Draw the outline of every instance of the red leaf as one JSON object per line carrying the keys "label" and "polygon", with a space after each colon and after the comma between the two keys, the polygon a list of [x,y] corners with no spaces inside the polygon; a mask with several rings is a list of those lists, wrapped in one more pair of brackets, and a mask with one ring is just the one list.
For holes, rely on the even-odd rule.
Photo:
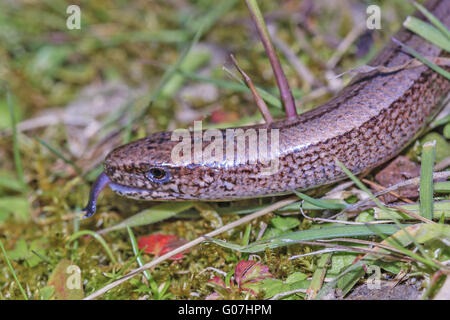
{"label": "red leaf", "polygon": [[[140,250],[144,249],[144,252],[152,254],[156,256],[161,256],[183,245],[188,241],[181,239],[174,235],[155,234],[144,237],[138,238],[138,247]],[[184,257],[183,253],[178,253],[168,259],[172,260],[178,260]],[[183,251],[187,253],[187,250]]]}
{"label": "red leaf", "polygon": [[255,296],[260,290],[261,281],[267,278],[273,277],[269,271],[269,267],[253,260],[242,260],[236,265],[234,274],[235,276],[234,281],[230,282],[231,287],[227,287],[222,277],[216,276],[212,279],[208,280],[208,282],[216,291],[205,298],[208,300],[215,300],[225,296],[228,293],[232,292],[232,288],[237,287],[239,291],[248,291]]}
{"label": "red leaf", "polygon": [[245,291],[249,291],[254,295],[258,289],[258,282],[259,282],[267,278],[271,278],[272,276],[269,271],[269,267],[253,260],[242,260],[236,265],[235,272],[235,280],[237,285],[240,290]]}

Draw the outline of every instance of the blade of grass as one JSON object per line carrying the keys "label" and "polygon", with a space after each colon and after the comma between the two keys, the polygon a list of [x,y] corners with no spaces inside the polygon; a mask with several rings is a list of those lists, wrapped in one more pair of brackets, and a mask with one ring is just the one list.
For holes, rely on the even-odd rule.
{"label": "blade of grass", "polygon": [[[343,226],[336,226],[317,229],[311,229],[298,231],[284,234],[266,240],[256,241],[246,247],[226,242],[218,239],[208,238],[209,241],[224,247],[241,252],[252,253],[260,252],[268,248],[276,248],[298,243],[305,241],[326,239],[340,237],[352,237],[376,235],[379,233],[390,235],[397,232],[401,229],[394,225],[347,225]],[[373,231],[376,227],[377,231]]]}
{"label": "blade of grass", "polygon": [[133,227],[146,225],[158,222],[167,219],[176,215],[176,214],[192,208],[193,204],[192,202],[167,202],[165,203],[158,204],[148,209],[146,209],[137,214],[134,215],[111,227],[103,229],[97,232],[97,234],[104,234],[114,230],[122,229],[128,227]]}
{"label": "blade of grass", "polygon": [[[80,229],[80,216],[76,214],[73,220],[73,232],[75,233],[79,231]],[[75,240],[73,243],[71,250],[72,254],[72,256],[76,256],[77,251],[79,246],[78,240]],[[80,210],[80,208],[76,208],[79,209],[76,211]]]}
{"label": "blade of grass", "polygon": [[138,256],[135,256],[131,258],[119,271],[106,282],[106,286],[107,285],[121,277],[126,270],[131,266],[131,264],[135,262]]}
{"label": "blade of grass", "polygon": [[182,43],[188,41],[192,33],[182,30],[141,30],[143,31],[122,32],[112,35],[110,38],[106,39],[95,37],[91,38],[94,40],[99,40],[97,44],[98,48],[107,47],[114,47],[122,45],[128,43],[136,42],[155,43],[161,42],[162,43]]}
{"label": "blade of grass", "polygon": [[5,170],[6,171],[1,170],[3,171],[0,171],[0,189],[8,189],[16,192],[20,192],[22,189],[22,185],[16,176]]}
{"label": "blade of grass", "polygon": [[[396,242],[400,243],[400,249],[395,245],[395,249],[403,253],[409,250],[403,248],[412,243],[409,238],[413,235],[419,238],[418,240],[424,242],[432,239],[441,237],[441,234],[445,234],[449,231],[445,227],[435,224],[417,224],[408,226],[392,235],[392,236],[384,240],[381,244],[383,246],[377,246],[374,250],[381,252],[386,252],[385,247],[389,243],[393,243],[392,238],[396,238]],[[354,264],[350,266],[334,279],[323,287],[316,297],[316,299],[319,299],[329,292],[337,283],[339,279],[362,266],[368,261],[372,261],[373,259],[377,259],[375,255],[371,253],[367,254]],[[430,264],[430,262],[414,253],[407,255],[416,260],[435,268],[440,268],[434,262]],[[362,269],[351,279],[348,281],[356,281],[364,275],[364,271]]]}
{"label": "blade of grass", "polygon": [[353,281],[360,278],[364,275],[364,271],[362,268],[365,263],[363,260],[360,260],[346,268],[345,270],[331,281],[329,282],[324,286],[322,288],[318,293],[315,298],[315,300],[319,300],[323,297],[332,289],[336,286],[337,282],[341,279],[346,275],[354,271],[358,270],[358,271],[351,280],[352,281]]}
{"label": "blade of grass", "polygon": [[404,48],[405,50],[416,58],[423,63],[449,80],[450,80],[450,72],[449,72],[435,64],[431,62],[418,53],[418,52],[394,38],[391,39],[397,44]]}
{"label": "blade of grass", "polygon": [[450,181],[446,181],[444,182],[438,182],[434,183],[434,191],[438,193],[450,193]]}
{"label": "blade of grass", "polygon": [[244,235],[242,239],[242,246],[246,246],[248,245],[251,231],[251,224],[248,224],[245,231]]}
{"label": "blade of grass", "polygon": [[323,284],[327,270],[328,265],[331,261],[332,253],[327,253],[322,255],[317,263],[317,268],[314,273],[311,281],[310,286],[307,291],[307,300],[311,300],[315,298],[317,294],[320,290]]}
{"label": "blade of grass", "polygon": [[39,138],[40,137],[35,137],[38,142],[46,148],[58,158],[59,158],[65,162],[67,164],[73,167],[76,172],[83,178],[83,172],[81,168],[77,166],[74,162],[66,157],[60,152],[55,148],[45,141]]}
{"label": "blade of grass", "polygon": [[7,253],[5,249],[1,240],[0,241],[0,247],[2,252],[4,256],[4,258],[13,277],[18,286],[19,289],[25,300],[28,300],[28,298],[25,292],[18,279],[13,267],[12,266],[7,255]]}
{"label": "blade of grass", "polygon": [[450,114],[440,119],[436,120],[435,120],[429,124],[429,127],[433,129],[440,126],[450,122]]}
{"label": "blade of grass", "polygon": [[[414,243],[417,248],[417,243],[423,243],[438,238],[448,238],[450,234],[450,227],[447,225],[418,223],[420,224],[409,225],[404,228],[383,241],[382,244],[388,244],[397,243],[400,245],[395,247],[404,254],[428,266],[439,270],[441,267],[432,260],[425,255],[423,257],[405,248]],[[379,247],[375,249],[381,252],[385,252],[385,249]]]}
{"label": "blade of grass", "polygon": [[272,43],[271,38],[266,25],[262,14],[256,0],[246,0],[247,5],[251,14],[252,19],[256,27],[261,40],[264,46],[273,70],[277,83],[282,101],[288,118],[292,118],[297,116],[297,112],[294,99],[285,75],[275,50]]}
{"label": "blade of grass", "polygon": [[[134,234],[129,226],[127,226],[127,231],[130,238],[131,246],[132,244],[133,253],[135,254],[137,262],[141,268],[144,264],[141,258],[141,251],[139,250],[137,242],[135,237]],[[146,280],[151,280],[152,277],[151,276],[148,270],[144,270],[144,276],[148,279]]]}
{"label": "blade of grass", "polygon": [[[255,86],[256,90],[260,95],[264,101],[265,101],[271,105],[276,107],[280,109],[283,107],[282,103],[278,98],[267,91],[257,86]],[[225,67],[223,67],[223,70],[233,79],[239,83],[243,87],[237,88],[235,83],[231,82],[231,83],[235,85],[234,87],[236,91],[251,92],[251,90],[245,83],[242,79],[240,79],[232,72]]]}
{"label": "blade of grass", "polygon": [[410,16],[404,21],[403,25],[408,29],[412,31],[428,41],[444,49],[445,50],[450,52],[450,40],[437,29],[431,25],[427,23],[412,16]]}
{"label": "blade of grass", "polygon": [[[395,217],[394,215],[390,215],[390,219],[404,232],[409,239],[416,247],[420,251],[424,258],[421,257],[411,251],[406,249],[399,244],[394,242],[390,243],[393,247],[394,246],[400,250],[405,254],[414,258],[426,264],[434,267],[438,267],[428,256],[423,248],[406,229]],[[336,162],[338,165],[360,189],[366,192],[372,200],[376,203],[379,208],[389,214],[391,213],[391,210],[385,207],[360,180],[349,171],[340,161],[336,159]],[[383,236],[380,232],[379,236],[383,238]]]}
{"label": "blade of grass", "polygon": [[[403,181],[376,193],[375,196],[378,197],[391,191],[397,190],[402,187],[411,185],[418,186],[420,183],[420,177],[414,177],[416,178],[409,179],[405,181]],[[369,198],[361,200],[356,203],[351,205],[346,209],[343,210],[345,211],[355,211],[362,207],[363,206],[369,203],[372,198],[369,197]],[[448,179],[450,176],[450,172],[448,171],[445,171],[441,172],[436,172],[432,175],[434,180],[439,179]]]}
{"label": "blade of grass", "polygon": [[266,124],[270,124],[274,121],[273,120],[272,116],[267,106],[264,101],[259,94],[254,85],[252,80],[251,79],[239,66],[236,60],[232,54],[231,53],[230,57],[235,67],[239,72],[244,80],[247,86],[250,89],[256,104],[262,115],[265,120]]}
{"label": "blade of grass", "polygon": [[24,173],[20,154],[19,147],[18,137],[17,126],[14,110],[11,99],[11,95],[8,88],[6,92],[7,100],[7,104],[9,109],[11,120],[12,131],[13,143],[13,152],[14,160],[16,171],[17,176],[22,187],[22,191],[25,192],[27,188],[27,185],[24,178]]}
{"label": "blade of grass", "polygon": [[421,164],[420,183],[420,211],[421,215],[427,219],[432,220],[433,218],[433,168],[435,156],[435,151],[436,141],[431,141],[433,142],[428,142],[423,145]]}
{"label": "blade of grass", "polygon": [[[433,206],[433,218],[438,219],[442,217],[443,214],[446,219],[450,218],[450,201],[436,201]],[[414,218],[410,216],[401,212],[389,214],[387,214],[383,211],[375,207],[375,212],[374,217],[381,220],[388,219],[392,214],[398,219],[410,220]],[[403,205],[396,206],[394,207],[399,207],[408,211],[418,214],[420,213],[420,204],[407,204]]]}
{"label": "blade of grass", "polygon": [[298,197],[307,202],[313,205],[323,209],[336,210],[340,210],[344,209],[348,207],[346,204],[341,203],[337,203],[328,201],[323,201],[321,198],[320,200],[312,198],[307,195],[297,191],[293,190],[293,191]]}
{"label": "blade of grass", "polygon": [[89,230],[81,230],[71,235],[67,242],[69,243],[80,237],[87,235],[91,236],[99,242],[104,248],[111,261],[116,265],[117,261],[114,256],[112,252],[103,238],[98,234],[93,231]]}
{"label": "blade of grass", "polygon": [[335,160],[337,164],[344,172],[358,187],[369,195],[369,196],[375,203],[380,209],[384,210],[389,211],[381,202],[378,198],[376,198],[368,188],[352,173],[345,167],[343,163],[336,159],[337,160]]}
{"label": "blade of grass", "polygon": [[430,12],[423,6],[417,2],[413,1],[413,5],[441,32],[449,39],[450,39],[450,32],[448,28],[441,22]]}
{"label": "blade of grass", "polygon": [[[194,72],[204,66],[210,61],[211,57],[211,53],[209,50],[201,48],[193,48],[189,52],[184,59],[184,61],[180,64],[179,69],[186,72]],[[167,81],[161,93],[162,98],[174,97],[183,85],[186,77],[182,74],[176,73]]]}

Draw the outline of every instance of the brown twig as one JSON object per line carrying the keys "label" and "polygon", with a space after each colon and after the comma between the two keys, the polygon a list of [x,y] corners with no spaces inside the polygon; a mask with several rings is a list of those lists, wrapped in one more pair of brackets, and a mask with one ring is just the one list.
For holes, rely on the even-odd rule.
{"label": "brown twig", "polygon": [[[310,245],[321,246],[331,248],[345,250],[349,252],[357,252],[361,253],[377,255],[385,258],[386,259],[399,259],[403,261],[412,261],[413,259],[404,255],[403,253],[396,251],[391,253],[381,252],[374,248],[354,247],[337,244],[321,241],[302,241],[297,244]],[[289,257],[289,260],[292,260],[302,256],[298,255]],[[380,247],[377,243],[377,247]]]}
{"label": "brown twig", "polygon": [[364,222],[348,221],[331,219],[319,218],[314,218],[306,215],[302,207],[300,205],[300,212],[305,219],[315,222],[330,223],[337,223],[351,225],[362,225],[379,224],[383,224],[392,223],[392,220],[381,220],[368,222]]}
{"label": "brown twig", "polygon": [[271,41],[269,33],[265,24],[264,19],[258,6],[256,0],[246,0],[247,5],[251,14],[252,19],[255,25],[261,40],[264,46],[272,67],[280,93],[281,99],[283,103],[287,117],[292,118],[297,116],[297,113],[294,99],[285,75],[275,50]]}
{"label": "brown twig", "polygon": [[259,109],[267,124],[272,124],[273,120],[272,116],[267,106],[264,101],[259,94],[254,85],[251,79],[239,66],[233,54],[230,54],[230,57],[235,67],[239,72],[247,85],[251,91],[254,99]]}
{"label": "brown twig", "polygon": [[450,167],[450,157],[447,157],[440,162],[435,165],[433,169],[435,171],[440,171],[446,169],[448,167]]}
{"label": "brown twig", "polygon": [[[365,178],[361,180],[367,184],[376,189],[378,189],[375,191],[381,191],[386,189],[387,188],[374,182],[366,179]],[[405,202],[411,204],[415,203],[414,202],[407,198],[401,196],[401,195],[394,191],[389,191],[388,193]]]}
{"label": "brown twig", "polygon": [[345,242],[354,243],[372,246],[377,247],[391,251],[395,252],[399,254],[405,254],[400,250],[398,249],[393,246],[387,244],[379,243],[372,241],[364,240],[360,239],[346,238],[334,238],[332,239],[321,239],[317,241],[322,242]]}
{"label": "brown twig", "polygon": [[[416,177],[399,183],[395,185],[389,187],[381,191],[374,194],[375,197],[378,197],[391,191],[396,190],[402,187],[412,185],[419,185],[420,183],[420,177]],[[344,213],[347,212],[351,212],[356,210],[360,207],[370,202],[372,200],[369,198],[367,199],[361,200],[354,204],[342,210],[339,214],[339,215]],[[443,172],[437,172],[433,173],[433,180],[436,179],[440,179],[449,178],[450,176],[450,172],[445,171]]]}
{"label": "brown twig", "polygon": [[412,218],[416,219],[425,223],[428,223],[435,224],[435,222],[426,218],[411,211],[398,206],[393,206],[391,207],[407,215],[412,217]]}

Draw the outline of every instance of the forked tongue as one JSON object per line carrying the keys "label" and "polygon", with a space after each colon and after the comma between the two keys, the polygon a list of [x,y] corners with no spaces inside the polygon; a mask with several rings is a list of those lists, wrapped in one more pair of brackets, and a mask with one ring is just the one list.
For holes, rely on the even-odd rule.
{"label": "forked tongue", "polygon": [[111,183],[111,181],[108,177],[103,171],[97,178],[93,185],[92,186],[90,191],[89,200],[87,206],[82,210],[86,212],[86,213],[84,217],[85,218],[91,217],[96,211],[96,207],[97,199],[102,190]]}

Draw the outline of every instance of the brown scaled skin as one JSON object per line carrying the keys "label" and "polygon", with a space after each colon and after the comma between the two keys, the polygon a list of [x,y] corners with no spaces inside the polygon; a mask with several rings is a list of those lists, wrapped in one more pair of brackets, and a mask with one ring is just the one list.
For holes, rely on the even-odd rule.
{"label": "brown scaled skin", "polygon": [[[180,141],[171,141],[171,132],[161,132],[117,148],[105,158],[105,173],[111,181],[110,187],[117,193],[131,198],[151,200],[229,200],[287,193],[294,189],[306,189],[340,180],[347,177],[336,164],[336,158],[355,174],[382,164],[400,152],[439,110],[440,106],[450,89],[450,82],[424,65],[390,74],[377,74],[359,76],[337,96],[319,107],[296,118],[273,123],[268,127],[262,125],[243,127],[256,129],[267,128],[269,133],[274,129],[279,129],[279,151],[276,155],[280,165],[278,173],[271,175],[260,175],[262,164],[242,164],[225,159],[225,149],[222,161],[174,164],[171,159],[171,151]],[[401,65],[412,58],[391,41],[370,64],[374,66],[381,65],[389,67]],[[436,57],[444,54],[441,50],[408,31],[403,29],[394,37],[423,55]],[[436,0],[427,2],[427,8],[437,16],[446,26],[450,28],[450,0]],[[148,172],[156,169],[163,170],[164,182],[155,182],[148,178]],[[248,159],[250,151],[246,150],[244,157]],[[203,142],[203,149],[211,142]],[[223,138],[227,134],[222,130]],[[160,170],[152,173],[161,174]]]}

